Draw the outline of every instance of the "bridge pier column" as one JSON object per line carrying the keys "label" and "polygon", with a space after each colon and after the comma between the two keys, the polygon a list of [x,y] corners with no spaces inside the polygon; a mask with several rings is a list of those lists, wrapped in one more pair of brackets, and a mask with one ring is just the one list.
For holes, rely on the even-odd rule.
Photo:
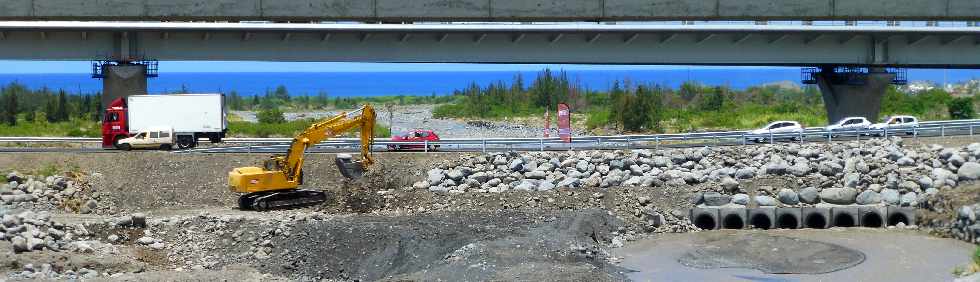
{"label": "bridge pier column", "polygon": [[859,72],[837,72],[834,67],[822,67],[820,72],[814,75],[823,97],[829,123],[834,123],[846,117],[864,117],[872,121],[877,121],[883,96],[896,75],[888,72],[883,68],[869,68],[867,73]]}
{"label": "bridge pier column", "polygon": [[117,98],[133,95],[143,95],[147,94],[147,66],[143,64],[132,64],[128,63],[108,64],[103,63],[101,67],[101,77],[103,81],[102,105],[107,106],[112,101]]}

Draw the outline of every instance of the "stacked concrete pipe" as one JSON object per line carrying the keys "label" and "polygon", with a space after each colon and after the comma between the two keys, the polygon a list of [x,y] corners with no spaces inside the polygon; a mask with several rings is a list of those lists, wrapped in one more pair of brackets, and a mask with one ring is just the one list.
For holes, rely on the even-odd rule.
{"label": "stacked concrete pipe", "polygon": [[727,229],[770,229],[774,228],[785,229],[795,229],[802,228],[823,229],[833,227],[857,227],[880,228],[902,224],[907,225],[914,225],[916,220],[915,209],[906,207],[895,207],[850,205],[834,207],[806,207],[784,208],[767,207],[753,208],[691,208],[689,217],[694,225],[704,230]]}

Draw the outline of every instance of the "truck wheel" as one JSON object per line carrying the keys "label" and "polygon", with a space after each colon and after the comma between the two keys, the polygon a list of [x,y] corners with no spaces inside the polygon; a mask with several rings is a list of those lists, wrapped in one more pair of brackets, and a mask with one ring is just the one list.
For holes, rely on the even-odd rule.
{"label": "truck wheel", "polygon": [[180,136],[177,141],[177,145],[179,149],[186,149],[192,147],[192,143],[190,139],[185,136]]}
{"label": "truck wheel", "polygon": [[172,148],[173,147],[169,144],[164,144],[160,146],[160,149],[166,151],[170,151]]}
{"label": "truck wheel", "polygon": [[216,135],[213,135],[209,136],[209,141],[212,143],[220,143],[221,141],[221,137]]}

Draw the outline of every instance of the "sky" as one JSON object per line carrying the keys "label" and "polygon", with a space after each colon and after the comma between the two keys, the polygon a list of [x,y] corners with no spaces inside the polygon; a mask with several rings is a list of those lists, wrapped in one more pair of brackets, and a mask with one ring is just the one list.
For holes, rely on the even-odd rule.
{"label": "sky", "polygon": [[[545,68],[571,70],[644,70],[677,69],[688,68],[688,66],[617,65],[554,65],[532,64],[468,64],[434,63],[401,64],[393,63],[352,63],[330,62],[261,62],[239,61],[168,61],[160,63],[160,71],[170,73],[207,72],[408,72],[439,71],[539,71]],[[90,61],[14,61],[0,60],[0,74],[73,73],[91,73]],[[698,66],[702,69],[761,68],[767,67],[714,67]]]}

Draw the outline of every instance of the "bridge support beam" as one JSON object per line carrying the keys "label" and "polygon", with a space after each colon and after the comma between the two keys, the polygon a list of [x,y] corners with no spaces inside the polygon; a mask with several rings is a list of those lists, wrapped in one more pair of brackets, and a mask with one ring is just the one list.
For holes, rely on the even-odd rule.
{"label": "bridge support beam", "polygon": [[117,64],[104,64],[102,67],[103,82],[102,105],[107,106],[112,101],[117,98],[133,95],[143,95],[147,94],[147,66],[142,64],[134,64],[121,63]]}
{"label": "bridge support beam", "polygon": [[881,101],[888,87],[895,78],[895,74],[887,72],[882,68],[870,68],[867,73],[835,73],[835,67],[821,67],[821,71],[814,76],[821,92],[826,110],[829,123],[834,123],[846,117],[864,117],[872,121],[877,121],[881,106]]}

